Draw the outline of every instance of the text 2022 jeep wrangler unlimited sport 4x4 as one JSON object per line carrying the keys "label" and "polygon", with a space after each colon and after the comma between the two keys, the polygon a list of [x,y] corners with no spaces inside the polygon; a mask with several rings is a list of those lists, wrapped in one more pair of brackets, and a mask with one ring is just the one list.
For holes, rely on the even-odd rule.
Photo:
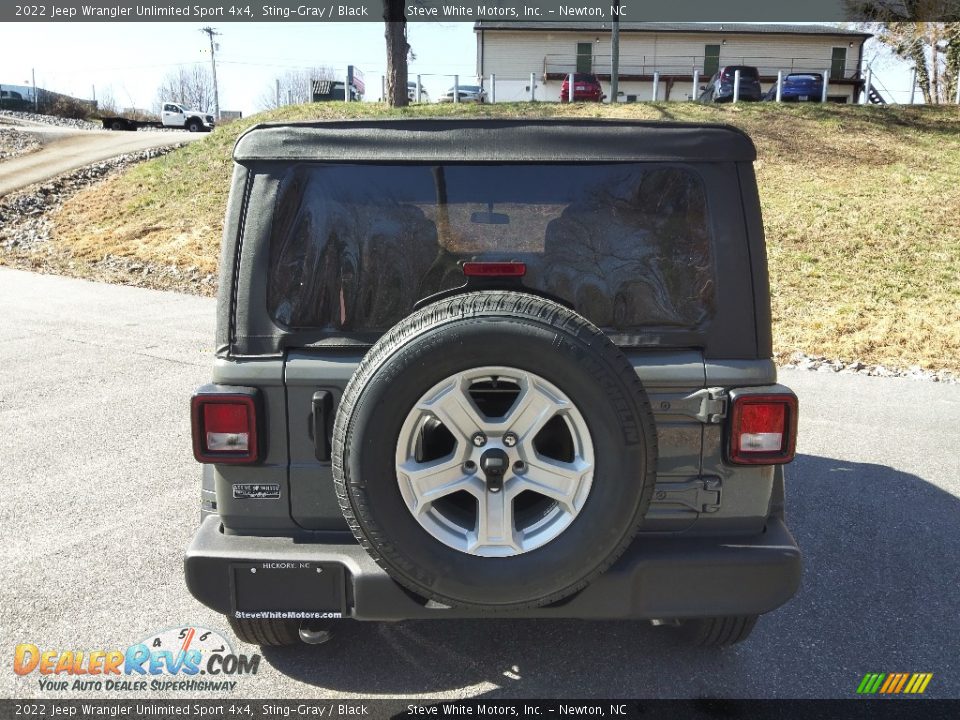
{"label": "text 2022 jeep wrangler unlimited sport 4x4", "polygon": [[784,464],[793,458],[797,421],[797,397],[775,379],[764,240],[749,137],[726,126],[566,120],[386,120],[257,126],[239,139],[221,257],[216,359],[212,384],[199,388],[192,401],[194,453],[204,465],[201,527],[187,552],[184,573],[193,596],[228,617],[239,638],[262,645],[322,640],[330,626],[363,620],[535,617],[647,620],[677,626],[701,644],[729,644],[747,637],[758,616],[786,602],[799,587],[800,553],[784,522]]}

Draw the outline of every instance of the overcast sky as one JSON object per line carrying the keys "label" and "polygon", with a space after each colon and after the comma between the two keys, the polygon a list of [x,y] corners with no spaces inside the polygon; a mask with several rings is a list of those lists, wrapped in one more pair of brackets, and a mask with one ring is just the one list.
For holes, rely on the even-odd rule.
{"label": "overcast sky", "polygon": [[[152,108],[162,78],[178,65],[209,64],[209,44],[198,23],[171,23],[7,23],[0,31],[0,84],[28,84],[35,68],[37,86],[84,98],[111,93],[119,107]],[[273,78],[297,67],[330,66],[342,76],[348,63],[361,68],[367,77],[367,99],[378,100],[385,59],[382,23],[283,23],[223,23],[216,26],[221,33],[217,67],[222,110],[241,110],[246,116],[260,109],[258,100],[273,86]],[[452,74],[460,74],[462,84],[471,81],[476,70],[476,44],[472,22],[456,23],[410,23],[409,35],[416,59],[410,66],[411,73],[423,73],[423,84],[434,100],[452,84]],[[908,99],[909,73],[889,61],[880,63],[879,77],[901,103]],[[869,49],[865,56],[869,59],[875,54]]]}

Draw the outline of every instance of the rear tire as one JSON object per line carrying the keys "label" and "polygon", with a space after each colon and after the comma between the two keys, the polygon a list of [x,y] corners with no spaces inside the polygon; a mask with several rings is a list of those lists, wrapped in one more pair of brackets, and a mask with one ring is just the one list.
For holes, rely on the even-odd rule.
{"label": "rear tire", "polygon": [[287,646],[301,644],[298,620],[242,619],[228,617],[228,623],[239,640],[246,643],[263,646]]}
{"label": "rear tire", "polygon": [[682,621],[679,631],[687,642],[700,647],[727,647],[741,642],[748,638],[753,630],[759,617],[758,615],[747,615],[745,616],[735,616],[700,618]]}

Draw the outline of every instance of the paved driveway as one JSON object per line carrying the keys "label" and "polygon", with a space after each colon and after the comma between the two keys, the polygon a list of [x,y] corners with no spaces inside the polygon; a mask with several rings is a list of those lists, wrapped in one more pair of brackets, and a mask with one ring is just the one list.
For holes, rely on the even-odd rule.
{"label": "paved driveway", "polygon": [[121,155],[147,149],[167,146],[197,140],[206,135],[186,131],[120,132],[97,130],[82,130],[49,126],[27,125],[18,127],[21,131],[36,133],[44,146],[35,152],[0,162],[0,197],[10,192],[79,168]]}
{"label": "paved driveway", "polygon": [[[927,697],[960,697],[960,432],[960,386],[784,370],[782,380],[796,389],[801,399],[800,457],[789,471],[788,518],[807,559],[802,590],[791,603],[763,619],[747,644],[720,652],[675,647],[666,632],[640,624],[524,621],[425,622],[388,625],[361,624],[338,635],[328,646],[265,651],[260,674],[242,680],[237,697],[423,696],[548,697],[849,697],[865,672],[933,672]],[[21,641],[64,650],[125,647],[154,631],[188,622],[226,629],[224,621],[189,597],[180,578],[181,556],[198,518],[199,471],[189,452],[188,397],[207,378],[212,349],[214,301],[205,299],[0,269],[0,468],[2,545],[0,555],[0,655],[10,658]],[[0,673],[0,696],[40,695],[35,676],[19,680],[8,670]]]}

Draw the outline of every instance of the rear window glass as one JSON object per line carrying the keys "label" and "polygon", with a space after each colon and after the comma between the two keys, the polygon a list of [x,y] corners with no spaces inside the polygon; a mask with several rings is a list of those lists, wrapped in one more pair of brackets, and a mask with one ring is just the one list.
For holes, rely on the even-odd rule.
{"label": "rear window glass", "polygon": [[280,179],[271,237],[267,306],[274,320],[287,327],[339,332],[384,331],[408,314],[418,299],[465,284],[460,264],[467,260],[518,261],[527,263],[526,285],[562,299],[600,327],[622,331],[649,326],[697,327],[713,314],[713,265],[706,198],[702,179],[689,165],[640,164],[380,166],[337,164],[303,164],[291,166]]}
{"label": "rear window glass", "polygon": [[755,67],[747,66],[732,66],[725,69],[722,76],[726,79],[733,79],[736,71],[739,70],[742,78],[758,79],[758,72]]}

